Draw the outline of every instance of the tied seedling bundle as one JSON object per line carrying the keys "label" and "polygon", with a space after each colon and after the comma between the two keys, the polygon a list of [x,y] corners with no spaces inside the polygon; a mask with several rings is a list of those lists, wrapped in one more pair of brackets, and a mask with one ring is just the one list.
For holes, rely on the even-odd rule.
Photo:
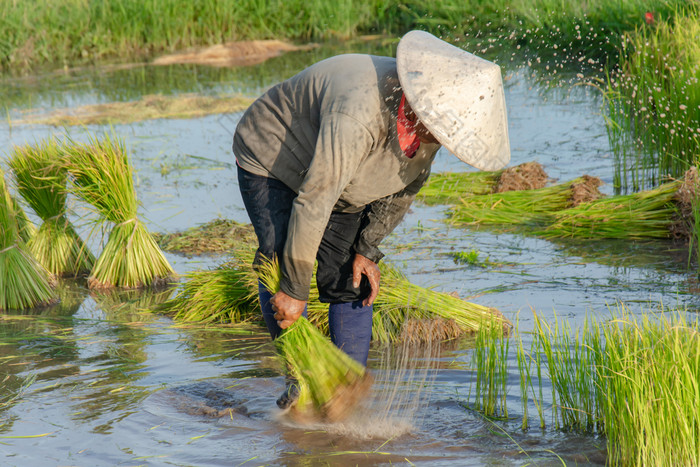
{"label": "tied seedling bundle", "polygon": [[0,310],[17,309],[26,309],[49,304],[56,300],[56,296],[52,286],[49,272],[33,257],[20,237],[14,202],[5,183],[4,172],[0,169]]}
{"label": "tied seedling bundle", "polygon": [[532,190],[514,191],[462,198],[461,203],[450,210],[450,221],[456,224],[465,225],[525,225],[532,224],[539,225],[546,224],[551,216],[561,210],[598,198],[602,196],[597,188],[603,183],[597,178],[585,175],[569,182]]}
{"label": "tied seedling bundle", "polygon": [[672,225],[677,222],[679,211],[673,200],[681,185],[680,180],[661,185],[655,189],[632,194],[614,196],[581,204],[554,214],[549,225],[536,233],[545,237],[613,238],[627,238],[631,239],[650,238],[670,238]]}
{"label": "tied seedling bundle", "polygon": [[88,280],[89,288],[136,288],[155,285],[166,281],[174,272],[161,250],[141,220],[137,217],[138,203],[133,183],[133,173],[122,141],[113,139],[106,135],[101,141],[92,140],[87,144],[74,144],[66,148],[67,154],[68,170],[73,182],[75,194],[88,204],[93,206],[102,223],[108,222],[113,224],[108,240],[95,264]]}
{"label": "tied seedling bundle", "polygon": [[512,325],[497,309],[465,301],[451,295],[412,284],[398,269],[384,263],[380,265],[382,275],[382,288],[374,303],[373,328],[373,339],[382,343],[404,341],[416,343],[455,338],[467,333],[474,333],[485,327],[496,326],[501,333],[508,333]]}
{"label": "tied seedling bundle", "polygon": [[93,266],[95,258],[83,242],[68,219],[67,206],[67,171],[62,163],[61,152],[58,142],[52,138],[34,146],[14,147],[9,163],[14,172],[17,190],[43,222],[38,230],[27,243],[28,249],[40,263],[46,267],[49,272],[57,276],[76,275],[83,273],[88,274]]}
{"label": "tied seedling bundle", "polygon": [[460,172],[452,173],[433,173],[418,194],[417,199],[429,205],[457,203],[463,197],[520,190],[527,190],[543,188],[548,180],[548,176],[541,165],[536,162],[527,162],[520,165],[497,171]]}
{"label": "tied seedling bundle", "polygon": [[[296,379],[299,389],[299,399],[289,414],[295,419],[302,422],[317,421],[337,422],[347,417],[358,402],[369,390],[372,380],[365,367],[338,348],[310,322],[302,316],[280,334],[276,341],[277,349],[291,377]],[[274,293],[279,290],[280,272],[278,263],[271,261],[259,267],[260,280],[268,290]]]}

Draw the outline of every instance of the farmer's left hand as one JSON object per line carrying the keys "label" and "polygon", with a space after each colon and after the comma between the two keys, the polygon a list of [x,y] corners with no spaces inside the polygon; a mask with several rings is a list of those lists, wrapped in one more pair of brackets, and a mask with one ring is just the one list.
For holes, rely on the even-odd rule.
{"label": "farmer's left hand", "polygon": [[369,296],[363,300],[363,306],[371,305],[374,301],[378,294],[380,285],[380,271],[376,263],[365,257],[356,253],[353,262],[353,287],[357,288],[360,286],[362,275],[366,276],[369,281],[371,289],[371,292]]}

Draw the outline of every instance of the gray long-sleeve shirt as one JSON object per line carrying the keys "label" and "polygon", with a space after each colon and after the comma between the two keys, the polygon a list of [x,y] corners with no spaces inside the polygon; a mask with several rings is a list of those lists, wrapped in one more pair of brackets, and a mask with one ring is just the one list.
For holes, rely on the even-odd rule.
{"label": "gray long-sleeve shirt", "polygon": [[281,290],[297,299],[306,300],[318,248],[332,211],[356,212],[370,205],[369,222],[360,234],[354,246],[356,252],[377,262],[383,256],[377,246],[399,223],[430,172],[430,166],[440,145],[422,143],[413,158],[406,157],[399,144],[396,123],[398,108],[402,94],[394,58],[355,54],[347,54],[323,60],[270,89],[252,104],[242,117],[237,127],[232,148],[240,166],[251,173],[275,178],[283,182],[298,194],[293,205],[285,247],[281,260],[282,272]]}

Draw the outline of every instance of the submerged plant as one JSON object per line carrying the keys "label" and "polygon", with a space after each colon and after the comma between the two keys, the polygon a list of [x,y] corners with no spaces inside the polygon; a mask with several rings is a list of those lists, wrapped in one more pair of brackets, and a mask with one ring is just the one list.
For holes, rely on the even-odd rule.
{"label": "submerged plant", "polygon": [[14,202],[5,183],[4,172],[0,169],[0,310],[17,309],[26,309],[48,304],[56,301],[56,296],[51,283],[49,272],[33,257],[20,237],[17,222]]}
{"label": "submerged plant", "polygon": [[53,137],[33,146],[14,147],[9,162],[15,176],[17,190],[43,222],[37,232],[27,243],[28,250],[53,274],[59,276],[87,273],[92,269],[95,259],[68,219],[67,203],[67,172],[63,163],[60,145]]}
{"label": "submerged plant", "polygon": [[[310,420],[338,421],[346,418],[359,400],[369,389],[372,379],[365,367],[337,347],[312,324],[302,316],[282,332],[275,342],[279,353],[289,373],[299,384],[299,400],[292,409],[293,417],[301,421]],[[260,279],[266,288],[273,293],[279,290],[280,270],[277,263],[270,261],[259,267]]]}
{"label": "submerged plant", "polygon": [[167,280],[174,272],[152,236],[138,216],[138,203],[133,183],[132,167],[122,142],[106,135],[102,140],[93,139],[87,144],[75,144],[66,146],[68,171],[72,179],[75,194],[84,201],[93,206],[102,223],[108,222],[113,224],[108,240],[95,264],[88,280],[90,288],[108,288],[113,287],[136,288],[153,285]]}

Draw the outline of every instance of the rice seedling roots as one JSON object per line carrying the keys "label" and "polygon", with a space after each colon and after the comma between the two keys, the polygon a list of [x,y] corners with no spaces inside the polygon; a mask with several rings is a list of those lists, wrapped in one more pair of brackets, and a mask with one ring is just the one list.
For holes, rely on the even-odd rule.
{"label": "rice seedling roots", "polygon": [[574,183],[571,189],[572,193],[570,201],[572,208],[581,204],[599,199],[603,196],[598,189],[603,183],[599,178],[587,175],[582,175],[582,181]]}
{"label": "rice seedling roots", "polygon": [[339,385],[331,399],[327,402],[318,410],[308,410],[303,407],[292,406],[285,415],[295,422],[302,425],[308,425],[316,423],[338,423],[347,419],[361,401],[365,399],[371,390],[374,380],[371,374],[366,370],[363,376],[349,384]]}
{"label": "rice seedling roots", "polygon": [[493,190],[493,193],[500,193],[510,191],[516,191],[543,188],[546,184],[549,178],[540,163],[532,161],[524,163],[514,167],[509,167],[502,172]]}

